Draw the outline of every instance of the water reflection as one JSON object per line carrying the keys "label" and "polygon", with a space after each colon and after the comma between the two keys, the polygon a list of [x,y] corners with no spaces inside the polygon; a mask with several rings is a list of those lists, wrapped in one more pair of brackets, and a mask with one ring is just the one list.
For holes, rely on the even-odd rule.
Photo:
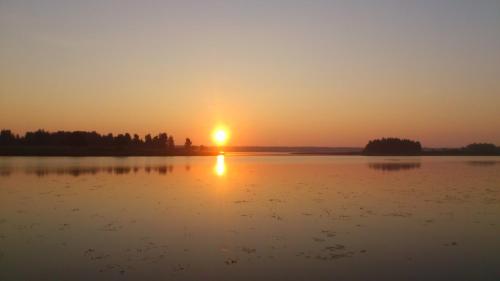
{"label": "water reflection", "polygon": [[[0,280],[37,280],[38,276],[48,276],[55,280],[106,280],[157,280],[159,276],[169,280],[254,280],[263,276],[281,280],[368,280],[375,275],[384,280],[417,279],[421,276],[447,277],[451,280],[497,280],[499,243],[500,164],[483,168],[468,166],[467,161],[500,161],[500,158],[429,157],[388,159],[372,157],[260,156],[226,156],[214,157],[46,158],[0,158],[0,174],[13,172],[10,177],[0,177]],[[407,169],[422,169],[398,173],[380,172]],[[53,176],[36,177],[37,172],[43,175],[54,172]],[[410,276],[408,272],[417,272],[418,276]],[[57,172],[70,176],[57,176]],[[49,251],[52,258],[45,258]],[[435,266],[437,260],[443,266]]]}
{"label": "water reflection", "polygon": [[500,163],[499,161],[489,160],[475,160],[473,161],[467,161],[467,163],[468,165],[482,167],[493,166]]}
{"label": "water reflection", "polygon": [[224,155],[218,155],[216,161],[215,168],[214,166],[214,171],[217,176],[224,176],[226,172],[226,168]]}
{"label": "water reflection", "polygon": [[1,168],[0,171],[0,176],[10,176],[11,172],[11,171],[7,169]]}
{"label": "water reflection", "polygon": [[369,168],[377,170],[386,171],[390,171],[390,172],[394,171],[398,171],[407,170],[417,169],[421,167],[421,164],[417,162],[396,163],[385,163],[381,162],[383,163],[370,163],[368,164]]}
{"label": "water reflection", "polygon": [[[18,170],[11,167],[2,167],[0,170],[0,176],[9,176],[13,173],[19,171],[26,173],[24,174],[34,175],[41,177],[51,175],[69,175],[77,177],[83,175],[96,175],[100,173],[103,173],[115,175],[124,175],[132,173],[138,173],[143,172],[147,174],[155,174],[166,175],[174,171],[174,165],[157,165],[155,166],[146,166],[142,167],[138,166],[94,166],[54,167],[28,167]],[[186,171],[190,171],[190,169],[186,169]]]}
{"label": "water reflection", "polygon": [[[78,161],[72,161],[75,159],[52,159],[55,161],[39,161],[31,159],[23,159],[9,163],[6,160],[4,163],[0,162],[0,177],[8,177],[12,175],[21,173],[41,177],[53,175],[68,175],[76,177],[81,176],[103,174],[116,175],[139,174],[153,175],[157,174],[162,175],[172,174],[176,170],[183,172],[192,172],[192,167],[190,163],[179,163],[175,164],[169,163],[168,164],[158,163],[158,159],[153,159],[147,163],[139,163],[132,158],[126,161],[120,161],[120,163],[86,163],[88,159],[78,159]],[[224,154],[216,157],[216,162],[212,169],[217,176],[222,176],[226,174],[227,168],[225,162]],[[211,164],[208,165],[208,172],[212,168]],[[213,158],[205,158],[213,163]],[[104,161],[114,161],[114,159],[104,159]]]}

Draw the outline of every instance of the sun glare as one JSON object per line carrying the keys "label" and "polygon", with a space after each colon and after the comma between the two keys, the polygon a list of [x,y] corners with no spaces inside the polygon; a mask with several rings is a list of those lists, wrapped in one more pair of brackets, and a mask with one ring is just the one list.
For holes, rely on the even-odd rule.
{"label": "sun glare", "polygon": [[226,167],[225,162],[224,155],[218,155],[216,159],[216,164],[214,168],[214,170],[215,174],[219,176],[223,176],[226,172]]}
{"label": "sun glare", "polygon": [[222,146],[226,144],[229,137],[229,133],[228,133],[227,129],[222,128],[219,128],[215,129],[212,136],[214,143],[218,146]]}

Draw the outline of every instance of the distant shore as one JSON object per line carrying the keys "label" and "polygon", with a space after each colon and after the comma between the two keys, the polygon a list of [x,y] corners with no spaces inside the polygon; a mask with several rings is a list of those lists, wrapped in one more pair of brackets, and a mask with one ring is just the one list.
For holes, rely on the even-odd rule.
{"label": "distant shore", "polygon": [[184,145],[176,145],[173,136],[162,133],[155,135],[147,134],[143,138],[136,134],[124,133],[116,135],[110,134],[100,134],[94,131],[59,131],[51,132],[41,129],[31,132],[26,132],[22,135],[15,134],[10,130],[3,128],[0,132],[0,156],[109,156],[113,157],[140,156],[210,156],[219,155],[221,151],[238,154],[273,155],[324,155],[351,156],[355,155],[372,156],[500,156],[500,147],[492,143],[472,143],[460,148],[424,148],[419,141],[392,137],[370,140],[364,148],[358,147],[334,147],[300,146],[214,146],[194,145],[190,138],[185,138]]}
{"label": "distant shore", "polygon": [[289,153],[292,155],[296,155],[327,156],[364,156],[368,157],[387,156],[402,156],[400,157],[407,156],[500,156],[500,153],[468,153],[459,151],[455,152],[452,152],[445,150],[441,151],[433,151],[425,152],[418,154],[370,154],[368,155],[361,152],[345,153],[315,153],[301,152]]}
{"label": "distant shore", "polygon": [[[101,156],[116,157],[139,156],[215,156],[221,153],[216,147],[206,147],[202,150],[195,148],[188,150],[182,147],[171,150],[167,150],[159,148],[110,147],[85,147],[63,146],[27,146],[18,145],[14,146],[0,146],[0,156],[50,156],[86,157]],[[330,156],[500,156],[500,153],[475,153],[464,151],[460,149],[424,149],[420,154],[372,154],[368,155],[364,154],[362,148],[311,147],[228,147],[223,150],[229,153],[252,153],[270,155],[274,153],[281,155],[291,155]]]}
{"label": "distant shore", "polygon": [[60,156],[81,157],[104,156],[116,157],[139,156],[212,156],[220,154],[217,150],[187,150],[182,148],[169,150],[158,148],[135,148],[125,147],[121,148],[117,147],[93,147],[45,146],[0,146],[0,156]]}

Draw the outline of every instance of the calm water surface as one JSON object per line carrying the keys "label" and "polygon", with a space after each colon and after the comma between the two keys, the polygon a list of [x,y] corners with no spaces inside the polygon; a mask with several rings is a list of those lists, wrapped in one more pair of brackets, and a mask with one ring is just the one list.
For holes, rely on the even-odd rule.
{"label": "calm water surface", "polygon": [[234,156],[217,157],[123,158],[0,158],[0,280],[256,280],[452,280],[500,280],[500,157],[404,157],[256,156]]}

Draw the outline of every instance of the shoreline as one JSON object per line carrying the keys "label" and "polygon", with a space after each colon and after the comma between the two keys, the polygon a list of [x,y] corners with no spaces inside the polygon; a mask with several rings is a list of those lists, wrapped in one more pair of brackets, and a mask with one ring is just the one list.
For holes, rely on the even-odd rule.
{"label": "shoreline", "polygon": [[359,153],[334,153],[284,152],[251,152],[247,151],[243,152],[230,152],[232,151],[223,153],[218,152],[188,153],[177,152],[171,153],[23,153],[9,152],[11,153],[0,152],[0,157],[83,157],[161,157],[202,157],[223,155],[238,156],[319,156],[352,156],[375,157],[440,157],[444,156],[455,157],[462,157],[466,156],[471,157],[475,157],[479,156],[486,157],[500,157],[500,154],[475,154],[459,153],[455,154],[443,153],[425,153],[416,155],[394,154],[370,154],[370,155]]}
{"label": "shoreline", "polygon": [[0,146],[0,156],[5,157],[73,157],[156,157],[165,156],[216,156],[222,154],[228,154],[234,156],[250,155],[259,156],[282,156],[286,155],[291,156],[364,156],[368,157],[373,156],[398,157],[417,156],[500,156],[500,152],[483,152],[449,148],[424,150],[420,153],[365,153],[361,148],[347,148],[323,147],[319,148],[311,147],[225,147],[224,152],[215,147],[205,147],[202,149],[195,147],[189,149],[179,146],[172,149],[153,147],[149,148],[133,146],[117,146],[113,147],[101,146],[84,146],[80,147],[70,146]]}
{"label": "shoreline", "polygon": [[46,147],[24,146],[7,146],[1,147],[0,145],[0,156],[16,156],[23,157],[21,156],[31,157],[29,156],[40,157],[121,157],[144,156],[214,156],[219,154],[219,152],[214,150],[206,150],[202,151],[198,150],[189,150],[178,148],[172,150],[153,148],[148,149],[131,147]]}

